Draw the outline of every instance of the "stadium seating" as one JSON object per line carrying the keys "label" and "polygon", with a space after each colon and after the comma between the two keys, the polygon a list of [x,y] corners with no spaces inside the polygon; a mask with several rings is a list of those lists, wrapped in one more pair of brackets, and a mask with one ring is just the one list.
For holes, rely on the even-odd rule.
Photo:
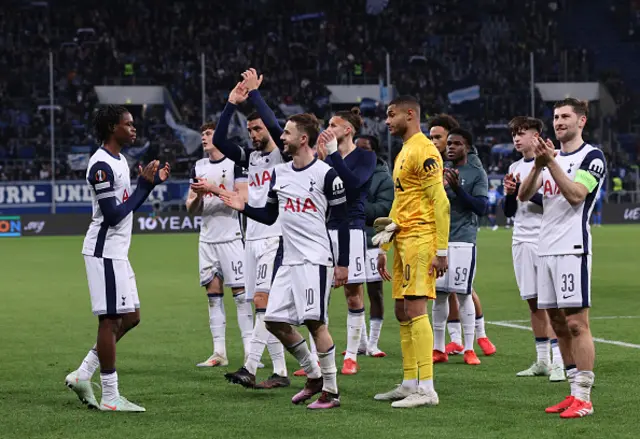
{"label": "stadium seating", "polygon": [[[325,118],[329,113],[326,84],[376,83],[385,71],[385,52],[391,52],[393,82],[400,92],[418,96],[426,114],[449,111],[464,121],[479,136],[487,136],[486,125],[506,122],[512,115],[529,113],[529,52],[534,51],[536,80],[605,80],[619,103],[635,110],[625,115],[623,133],[639,119],[633,95],[627,89],[621,76],[610,72],[603,78],[593,50],[566,36],[563,30],[576,1],[508,0],[392,0],[380,15],[367,15],[364,1],[314,1],[276,0],[220,2],[199,1],[159,3],[148,0],[98,2],[98,0],[72,1],[73,12],[52,5],[51,11],[28,2],[14,1],[0,17],[0,180],[39,179],[49,156],[49,91],[48,50],[52,46],[54,57],[56,147],[58,152],[57,176],[61,179],[82,177],[82,172],[71,170],[64,161],[72,145],[94,145],[89,126],[97,99],[92,86],[106,84],[159,84],[167,86],[188,125],[197,129],[201,120],[200,53],[206,54],[207,119],[215,119],[242,70],[252,65],[265,74],[264,93],[274,108],[280,103],[297,104]],[[159,115],[149,115],[138,126],[140,143],[150,142],[149,154],[173,161],[177,176],[186,173],[193,158],[185,157],[177,140]],[[630,30],[638,27],[637,1],[610,0],[611,20],[630,19]],[[479,84],[481,92],[480,99],[451,106],[447,96],[452,90]],[[492,157],[489,145],[482,151],[489,167],[502,171],[500,157]],[[549,109],[539,102],[537,115],[549,118]]]}

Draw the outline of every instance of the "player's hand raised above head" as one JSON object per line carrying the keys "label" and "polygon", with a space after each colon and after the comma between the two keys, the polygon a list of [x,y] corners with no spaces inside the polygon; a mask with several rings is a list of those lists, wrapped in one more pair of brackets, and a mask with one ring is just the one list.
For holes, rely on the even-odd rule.
{"label": "player's hand raised above head", "polygon": [[140,176],[150,183],[154,183],[156,173],[157,173],[159,165],[159,160],[153,160],[143,168],[140,164],[138,167]]}
{"label": "player's hand raised above head", "polygon": [[243,198],[239,193],[222,190],[219,195],[220,199],[228,206],[235,210],[240,211],[244,211],[245,202]]}
{"label": "player's hand raised above head", "polygon": [[242,103],[247,99],[249,90],[247,88],[244,81],[237,83],[233,90],[229,94],[228,100],[231,104],[238,105]]}
{"label": "player's hand raised above head", "polygon": [[242,73],[243,81],[248,91],[255,90],[259,88],[263,80],[263,76],[262,74],[258,76],[257,71],[253,68],[251,68]]}

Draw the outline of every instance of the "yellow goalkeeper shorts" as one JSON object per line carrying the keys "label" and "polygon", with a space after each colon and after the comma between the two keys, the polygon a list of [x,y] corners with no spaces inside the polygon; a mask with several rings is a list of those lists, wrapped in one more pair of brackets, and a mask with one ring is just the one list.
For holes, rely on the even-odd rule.
{"label": "yellow goalkeeper shorts", "polygon": [[429,275],[429,269],[432,261],[436,254],[437,247],[435,239],[426,239],[423,237],[417,237],[397,238],[394,241],[394,258],[392,274],[392,295],[393,299],[402,299],[406,296],[425,296],[432,299],[436,298],[436,273]]}

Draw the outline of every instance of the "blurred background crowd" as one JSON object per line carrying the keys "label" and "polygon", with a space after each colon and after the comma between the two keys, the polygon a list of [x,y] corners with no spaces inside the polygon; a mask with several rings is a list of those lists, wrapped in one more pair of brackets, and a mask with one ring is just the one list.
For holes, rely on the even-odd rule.
{"label": "blurred background crowd", "polygon": [[[640,0],[422,0],[243,0],[154,2],[150,0],[70,1],[6,1],[0,11],[0,181],[50,179],[49,102],[49,50],[53,50],[53,82],[55,95],[56,179],[84,179],[84,171],[69,163],[68,154],[95,150],[90,121],[98,101],[94,85],[165,85],[182,117],[182,123],[197,131],[203,120],[216,120],[241,71],[252,65],[266,76],[261,91],[279,117],[287,116],[281,109],[296,105],[326,120],[334,110],[327,84],[377,84],[386,76],[386,53],[390,56],[391,81],[398,93],[418,96],[426,118],[441,112],[451,113],[474,132],[481,157],[490,174],[504,172],[513,159],[510,149],[495,148],[511,141],[504,125],[512,116],[530,114],[530,52],[534,54],[535,82],[601,82],[612,96],[617,107],[616,115],[590,118],[585,138],[605,150],[612,177],[619,177],[624,190],[636,191],[640,140]],[[137,116],[138,146],[146,145],[141,161],[151,156],[170,161],[179,178],[202,153],[189,154],[165,122],[163,111],[146,111]],[[383,104],[366,109],[366,131],[386,142]],[[480,97],[458,104],[451,103],[448,95],[452,90],[479,85]],[[537,98],[534,115],[545,120],[551,136],[552,105]],[[206,104],[202,115],[201,54],[205,54]]]}

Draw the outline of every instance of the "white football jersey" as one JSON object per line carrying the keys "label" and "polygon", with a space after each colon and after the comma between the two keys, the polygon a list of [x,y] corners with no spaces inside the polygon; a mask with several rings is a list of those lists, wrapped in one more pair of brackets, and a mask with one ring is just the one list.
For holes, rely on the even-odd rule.
{"label": "white football jersey", "polygon": [[606,172],[605,158],[602,151],[585,142],[581,147],[572,153],[567,154],[560,152],[555,159],[571,181],[575,180],[577,172],[585,172],[592,176],[598,184],[592,189],[583,202],[576,206],[571,206],[562,194],[547,168],[543,170],[542,175],[543,205],[544,209],[538,246],[538,255],[543,256],[552,255],[591,254],[592,250],[591,234],[589,222],[591,214],[603,183]]}
{"label": "white football jersey", "polygon": [[[200,241],[210,243],[221,243],[243,238],[239,213],[231,208],[226,206],[220,198],[212,193],[208,193],[203,198],[202,223],[200,231]],[[229,191],[234,191],[237,183],[246,182],[247,178],[241,167],[237,166],[234,162],[224,156],[222,159],[215,161],[205,158],[198,160],[191,172],[191,178],[206,179],[210,183]]]}
{"label": "white football jersey", "polygon": [[[514,225],[512,238],[513,244],[524,242],[537,243],[541,227],[543,207],[529,201],[525,202],[517,201],[517,210],[514,219]],[[534,159],[527,160],[523,158],[511,164],[508,172],[516,178],[519,176],[520,181],[524,181],[534,167]],[[538,191],[542,194],[542,188]]]}
{"label": "white football jersey", "polygon": [[111,227],[104,221],[104,217],[99,205],[98,200],[114,196],[118,205],[124,203],[129,197],[132,192],[130,182],[130,171],[126,158],[121,154],[114,156],[104,148],[99,148],[91,157],[89,161],[86,176],[86,180],[92,188],[91,194],[92,200],[92,219],[84,240],[82,254],[86,255],[111,259],[128,259],[128,252],[131,240],[133,219],[133,213],[130,213],[115,226]]}
{"label": "white football jersey", "polygon": [[[259,151],[254,151],[249,155],[248,162],[248,179],[249,183],[248,194],[248,204],[252,207],[260,208],[265,206],[270,186],[272,169],[277,165],[285,162],[281,151],[277,147],[269,153],[264,154]],[[278,220],[272,225],[266,225],[247,217],[247,223],[246,240],[255,240],[281,236],[282,231]],[[243,154],[247,154],[243,148]]]}
{"label": "white football jersey", "polygon": [[319,265],[334,266],[334,259],[326,223],[329,208],[346,202],[346,195],[344,185],[334,169],[317,158],[303,169],[295,169],[292,162],[276,166],[272,174],[272,180],[267,202],[279,204],[279,218],[283,240],[283,265],[299,265],[307,262]]}

